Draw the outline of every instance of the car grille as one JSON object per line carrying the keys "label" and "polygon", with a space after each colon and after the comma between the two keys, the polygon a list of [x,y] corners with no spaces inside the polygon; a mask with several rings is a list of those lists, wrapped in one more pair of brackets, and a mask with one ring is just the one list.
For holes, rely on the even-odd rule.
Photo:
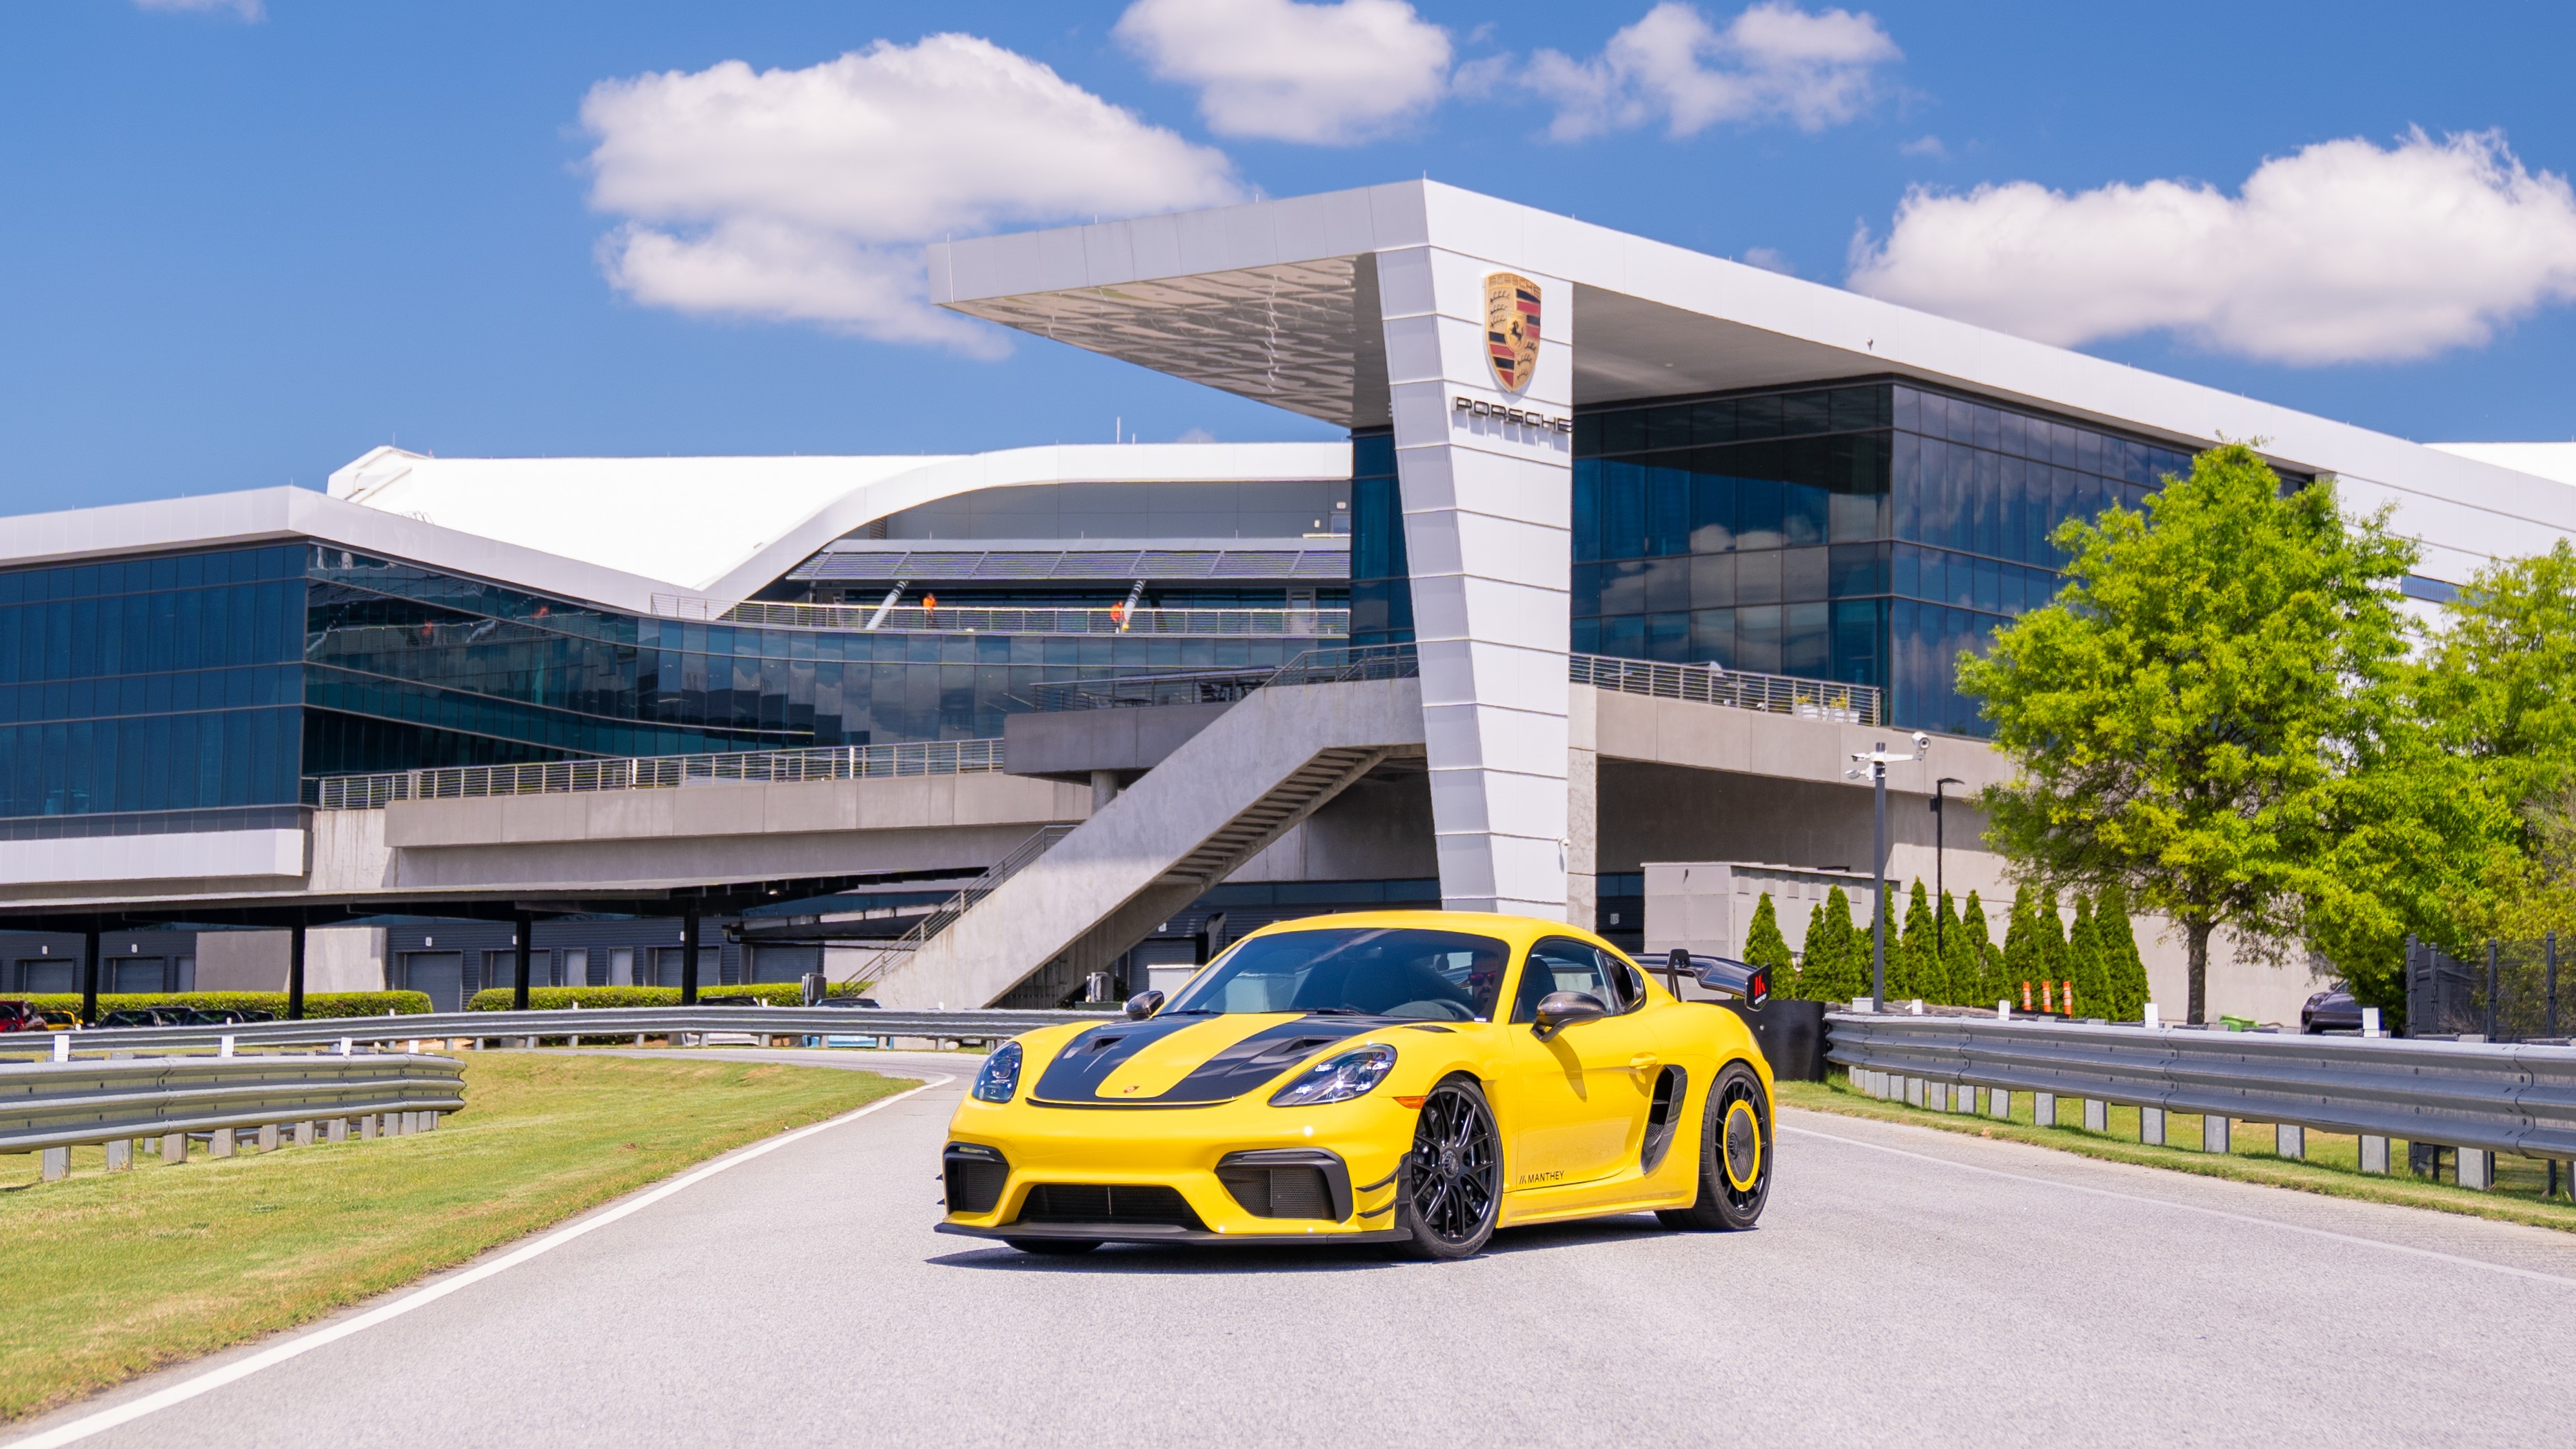
{"label": "car grille", "polygon": [[1017,1221],[1031,1223],[1127,1223],[1175,1226],[1203,1232],[1204,1225],[1177,1189],[1163,1185],[1119,1185],[1042,1183],[1030,1188]]}
{"label": "car grille", "polygon": [[999,1200],[1006,1184],[1009,1172],[1007,1161],[996,1151],[978,1146],[951,1143],[943,1155],[947,1207],[951,1212],[978,1214],[992,1211]]}
{"label": "car grille", "polygon": [[1223,1167],[1217,1175],[1230,1194],[1247,1213],[1264,1218],[1298,1218],[1332,1220],[1331,1197],[1322,1168],[1313,1166],[1276,1166],[1272,1167]]}

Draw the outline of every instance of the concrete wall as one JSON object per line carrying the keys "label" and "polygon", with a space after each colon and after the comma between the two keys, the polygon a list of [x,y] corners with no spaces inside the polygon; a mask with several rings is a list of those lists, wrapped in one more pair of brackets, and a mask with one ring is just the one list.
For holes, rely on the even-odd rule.
{"label": "concrete wall", "polygon": [[[196,986],[199,991],[285,991],[289,985],[292,932],[282,930],[201,931],[196,937]],[[384,990],[386,930],[376,927],[316,927],[307,932],[306,989],[308,993]]]}
{"label": "concrete wall", "polygon": [[1436,877],[1437,868],[1428,777],[1417,767],[1385,767],[1351,786],[1228,877],[1229,882],[1420,879]]}

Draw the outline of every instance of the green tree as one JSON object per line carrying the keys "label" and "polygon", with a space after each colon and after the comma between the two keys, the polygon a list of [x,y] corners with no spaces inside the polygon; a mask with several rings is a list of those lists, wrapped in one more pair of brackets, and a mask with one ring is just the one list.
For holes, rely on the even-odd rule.
{"label": "green tree", "polygon": [[2093,929],[2103,964],[2107,991],[2115,1007],[2114,1020],[2141,1020],[2151,989],[2137,944],[2124,890],[2116,883],[2105,887],[2096,906]]}
{"label": "green tree", "polygon": [[1969,892],[1960,923],[1966,949],[1973,954],[1972,994],[1963,1004],[1990,1007],[1995,1001],[2007,999],[2001,950],[1995,945],[1979,894],[1973,889]]}
{"label": "green tree", "polygon": [[2070,559],[2059,600],[2001,628],[1987,658],[1962,657],[1959,688],[1979,700],[2016,777],[1981,793],[1990,843],[2039,884],[2125,887],[2130,900],[2182,927],[2189,965],[2189,1020],[2204,1020],[2210,939],[2222,927],[2258,956],[2318,935],[2380,945],[2412,928],[2443,939],[2454,934],[2443,906],[2461,877],[2478,874],[2479,809],[2445,794],[2463,783],[2417,721],[2408,683],[2410,632],[2396,587],[2414,561],[2414,547],[2386,532],[2385,515],[2348,523],[2330,478],[2291,491],[2251,448],[2231,443],[2199,455],[2189,476],[2169,478],[2143,514],[2123,509],[2062,525],[2054,540]]}
{"label": "green tree", "polygon": [[2040,980],[2051,983],[2049,990],[2040,994],[2044,1002],[2055,1000],[2053,995],[2067,978],[2069,949],[2056,890],[2044,889],[2035,894],[2033,925],[2034,954]]}
{"label": "green tree", "polygon": [[1760,897],[1745,939],[1744,958],[1748,965],[1771,968],[1775,992],[1784,995],[1795,995],[1795,973],[1792,954],[1778,925],[1775,907],[1771,895],[1766,891]]}
{"label": "green tree", "polygon": [[1888,997],[1892,1000],[1920,999],[1929,1002],[1947,1002],[1946,975],[1934,949],[1934,920],[1923,881],[1915,879],[1899,929],[1890,910]]}
{"label": "green tree", "polygon": [[1866,944],[1854,930],[1849,899],[1838,885],[1813,911],[1804,948],[1801,975],[1801,994],[1805,999],[1845,1003],[1866,994]]}
{"label": "green tree", "polygon": [[2036,1005],[2036,983],[2045,971],[2045,962],[2041,957],[2035,904],[2029,886],[2017,886],[2003,950],[2004,998],[2020,1006],[2025,987],[2030,988],[2032,1005]]}
{"label": "green tree", "polygon": [[1979,988],[1978,961],[1970,945],[1953,897],[1945,890],[1941,895],[1935,917],[1935,938],[1944,981],[1944,1002],[1955,1005],[1974,1005]]}
{"label": "green tree", "polygon": [[2070,930],[2066,979],[2072,982],[2076,1012],[2082,1015],[2114,1019],[2115,1005],[2108,995],[2098,939],[2095,900],[2080,893],[2076,899],[2076,915]]}

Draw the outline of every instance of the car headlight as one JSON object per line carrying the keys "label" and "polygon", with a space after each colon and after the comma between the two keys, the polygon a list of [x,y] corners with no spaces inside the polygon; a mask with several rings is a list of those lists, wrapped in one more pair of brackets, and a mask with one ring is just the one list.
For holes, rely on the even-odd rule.
{"label": "car headlight", "polygon": [[1293,1107],[1331,1103],[1353,1099],[1369,1093],[1393,1068],[1397,1055],[1393,1047],[1373,1044],[1330,1057],[1308,1069],[1270,1097],[1272,1106]]}
{"label": "car headlight", "polygon": [[1014,1098],[1022,1067],[1023,1053],[1020,1043],[1013,1041],[1005,1044],[990,1054],[978,1072],[970,1094],[975,1098],[988,1103],[1007,1103]]}

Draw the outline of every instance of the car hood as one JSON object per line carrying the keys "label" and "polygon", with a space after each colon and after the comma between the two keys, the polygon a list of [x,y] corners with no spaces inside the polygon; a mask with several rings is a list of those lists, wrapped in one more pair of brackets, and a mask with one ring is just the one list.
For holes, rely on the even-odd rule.
{"label": "car hood", "polygon": [[1033,1102],[1053,1106],[1170,1108],[1212,1105],[1232,1100],[1275,1079],[1324,1048],[1389,1025],[1377,1019],[1285,1013],[1161,1017],[1086,1028],[1067,1040],[1049,1061],[1030,1094]]}

